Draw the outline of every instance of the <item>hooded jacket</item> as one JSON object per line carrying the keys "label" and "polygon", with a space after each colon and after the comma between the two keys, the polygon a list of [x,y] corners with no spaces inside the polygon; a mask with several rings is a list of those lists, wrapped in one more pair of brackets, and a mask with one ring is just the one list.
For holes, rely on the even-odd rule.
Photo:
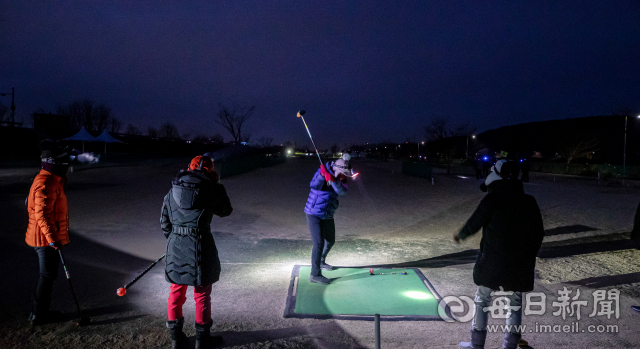
{"label": "hooded jacket", "polygon": [[210,177],[200,171],[184,171],[178,174],[172,183],[172,188],[166,196],[162,207],[161,226],[167,240],[165,263],[165,279],[170,283],[195,286],[209,285],[218,281],[220,273],[220,263],[216,246],[212,235],[210,226],[213,215],[224,217],[232,213],[232,208],[225,189],[221,184],[213,182]]}
{"label": "hooded jacket", "polygon": [[533,290],[535,274],[536,256],[540,248],[544,235],[544,229],[539,207],[535,199],[531,196],[524,193],[522,181],[517,180],[503,179],[492,183],[493,189],[484,197],[475,211],[460,231],[459,236],[462,239],[474,234],[482,227],[483,230],[479,253],[474,267],[473,276],[475,284],[483,286],[496,290],[502,287],[507,291],[527,292]]}
{"label": "hooded jacket", "polygon": [[69,244],[69,222],[67,200],[63,187],[66,178],[55,175],[46,170],[42,169],[34,179],[29,194],[27,204],[27,208],[29,219],[28,227],[26,232],[25,241],[29,246],[36,247],[43,247],[51,243],[58,241],[63,245]]}
{"label": "hooded jacket", "polygon": [[[303,212],[310,215],[317,216],[321,219],[332,219],[339,205],[338,196],[346,195],[347,189],[346,179],[338,180],[329,185],[322,174],[319,168],[314,175],[310,183],[310,193]],[[324,165],[326,170],[326,171],[335,177],[335,174],[329,162]]]}

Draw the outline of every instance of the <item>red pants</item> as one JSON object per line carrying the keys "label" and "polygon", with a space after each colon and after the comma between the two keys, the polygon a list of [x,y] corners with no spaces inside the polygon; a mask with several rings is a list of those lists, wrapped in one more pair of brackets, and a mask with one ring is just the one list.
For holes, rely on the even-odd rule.
{"label": "red pants", "polygon": [[[205,286],[194,286],[194,297],[196,308],[196,322],[203,325],[211,321],[211,295],[212,285],[207,285]],[[182,307],[186,300],[186,292],[189,285],[181,285],[171,283],[170,292],[168,302],[168,320],[171,321],[177,320],[183,317]]]}

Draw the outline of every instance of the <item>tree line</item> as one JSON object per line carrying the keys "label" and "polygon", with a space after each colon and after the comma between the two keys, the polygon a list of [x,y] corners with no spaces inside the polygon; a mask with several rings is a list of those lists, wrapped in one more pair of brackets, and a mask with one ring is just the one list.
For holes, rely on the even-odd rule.
{"label": "tree line", "polygon": [[[188,133],[181,133],[176,125],[170,121],[166,121],[158,126],[149,126],[145,131],[130,123],[124,126],[121,120],[114,116],[110,107],[103,103],[99,103],[90,99],[82,99],[56,106],[55,114],[69,117],[69,130],[76,133],[83,127],[90,133],[96,135],[105,130],[115,133],[121,133],[134,136],[143,136],[168,140],[187,140],[199,143],[206,143],[211,142],[220,144],[224,143],[224,137],[219,132],[212,135],[198,134],[193,136]],[[254,115],[255,107],[236,101],[228,103],[218,103],[218,109],[213,118],[214,123],[220,126],[231,138],[235,143],[250,142],[251,134],[246,131],[247,121]],[[255,140],[254,144],[261,147],[272,147],[274,138],[264,136]],[[0,103],[0,121],[4,116],[8,108]],[[44,110],[40,109],[33,114],[45,114]]]}

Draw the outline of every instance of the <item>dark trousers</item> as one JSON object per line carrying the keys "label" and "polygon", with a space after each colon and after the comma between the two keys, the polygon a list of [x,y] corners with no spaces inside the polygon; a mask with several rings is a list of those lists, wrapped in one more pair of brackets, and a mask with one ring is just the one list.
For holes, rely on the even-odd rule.
{"label": "dark trousers", "polygon": [[322,275],[320,267],[321,263],[325,263],[325,259],[335,242],[335,226],[334,219],[328,219],[324,220],[319,218],[319,217],[307,214],[306,216],[313,245],[312,252],[311,275],[316,276]]}
{"label": "dark trousers", "polygon": [[48,311],[51,303],[51,295],[53,286],[53,282],[57,279],[58,269],[60,262],[59,254],[54,248],[48,247],[34,247],[35,250],[38,256],[39,262],[39,277],[35,293],[35,299],[33,312],[36,316],[44,314]]}
{"label": "dark trousers", "polygon": [[483,177],[482,174],[483,176],[482,169],[480,168],[476,168],[475,171],[477,180],[478,179],[483,178]]}
{"label": "dark trousers", "polygon": [[521,180],[524,182],[529,182],[529,172],[522,172]]}

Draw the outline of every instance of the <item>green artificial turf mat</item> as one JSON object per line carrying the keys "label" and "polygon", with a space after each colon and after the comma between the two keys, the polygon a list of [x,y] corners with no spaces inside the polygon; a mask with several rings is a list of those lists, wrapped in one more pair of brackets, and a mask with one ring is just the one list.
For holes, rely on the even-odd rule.
{"label": "green artificial turf mat", "polygon": [[[416,268],[398,269],[375,269],[375,275],[370,275],[369,269],[353,268],[339,268],[332,271],[323,271],[323,275],[333,282],[329,285],[323,285],[309,282],[309,278],[311,267],[307,266],[295,266],[294,273],[298,269],[297,287],[290,287],[290,292],[296,293],[290,299],[295,305],[289,303],[287,317],[325,317],[333,315],[353,315],[372,316],[376,314],[387,316],[439,318],[438,313],[438,305],[439,297],[435,296],[425,284],[426,278]],[[400,273],[406,272],[407,276]]]}

